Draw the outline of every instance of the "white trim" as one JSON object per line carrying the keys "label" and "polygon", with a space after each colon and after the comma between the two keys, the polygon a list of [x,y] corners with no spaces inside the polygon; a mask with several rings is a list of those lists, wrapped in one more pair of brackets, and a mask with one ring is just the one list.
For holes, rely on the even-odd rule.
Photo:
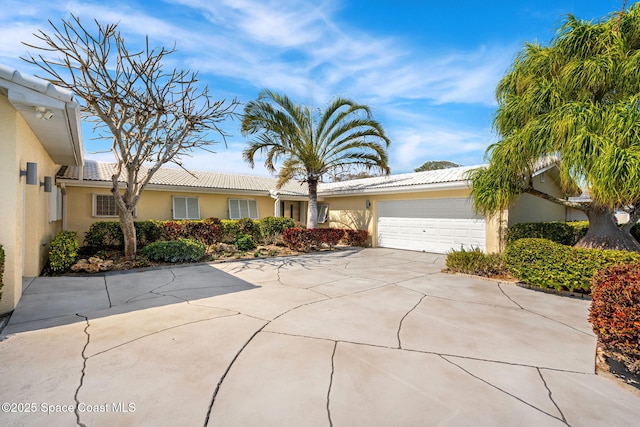
{"label": "white trim", "polygon": [[[100,196],[104,196],[113,198],[115,197],[111,194],[99,193],[92,193],[92,217],[97,218],[116,218],[118,217],[117,212],[117,206],[115,207],[116,211],[116,214],[112,215],[98,215],[97,212],[97,197]],[[114,202],[115,204],[115,200],[114,198]]]}
{"label": "white trim", "polygon": [[[322,223],[326,223],[328,219],[329,209],[329,205],[325,203],[321,203],[317,204],[317,221],[319,224]],[[323,217],[321,219],[321,207],[326,207],[325,210]]]}
{"label": "white trim", "polygon": [[[258,205],[256,199],[238,198],[228,198],[228,213],[229,219],[240,219],[248,217],[252,219],[259,219]],[[246,216],[243,215],[243,207],[240,202],[245,202],[246,204],[244,211],[249,215]],[[255,216],[252,216],[252,204],[255,211]],[[237,206],[231,206],[234,201]]]}
{"label": "white trim", "polygon": [[[199,198],[196,196],[172,196],[172,218],[175,220],[197,220],[201,219],[199,202]],[[184,216],[178,216],[176,213],[178,209],[176,209],[176,199],[184,199]],[[194,217],[189,206],[189,200],[195,200],[197,213]],[[182,208],[182,206],[179,207]]]}

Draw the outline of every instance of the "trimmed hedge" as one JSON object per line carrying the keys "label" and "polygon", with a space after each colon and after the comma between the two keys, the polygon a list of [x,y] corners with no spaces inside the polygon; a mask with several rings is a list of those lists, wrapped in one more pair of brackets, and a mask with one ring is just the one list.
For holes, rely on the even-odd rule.
{"label": "trimmed hedge", "polygon": [[[93,223],[85,234],[84,240],[84,244],[93,252],[100,250],[124,246],[124,238],[119,221],[100,221]],[[163,226],[163,222],[151,220],[145,221],[135,221],[134,226],[136,230],[136,235],[137,245],[141,247],[157,241],[161,239],[165,233]]]}
{"label": "trimmed hedge", "polygon": [[169,241],[160,241],[149,244],[143,248],[143,253],[145,257],[153,261],[170,262],[195,262],[201,260],[206,255],[206,248],[204,244],[196,240],[192,239],[178,238],[180,239]]}
{"label": "trimmed hedge", "polygon": [[343,242],[349,246],[353,246],[366,247],[369,239],[369,232],[366,230],[361,230],[345,229],[345,233],[344,237]]}
{"label": "trimmed hedge", "polygon": [[276,244],[282,237],[284,230],[294,227],[295,223],[292,218],[284,217],[265,217],[259,221],[259,227],[262,240],[265,244]]}
{"label": "trimmed hedge", "polygon": [[496,253],[485,254],[478,247],[471,250],[462,249],[458,251],[453,251],[448,254],[446,260],[446,265],[449,270],[453,272],[476,275],[487,277],[495,275],[503,274],[507,272],[506,264],[502,254]]}
{"label": "trimmed hedge", "polygon": [[589,317],[599,341],[610,356],[624,364],[633,373],[640,374],[640,263],[621,266],[615,266],[600,271],[594,276],[592,284],[592,300]]}
{"label": "trimmed hedge", "polygon": [[77,239],[77,233],[74,231],[61,231],[50,241],[49,260],[50,269],[54,272],[62,272],[66,270],[74,264],[78,256],[79,245]]}
{"label": "trimmed hedge", "polygon": [[365,230],[338,229],[334,228],[310,229],[299,227],[293,227],[285,230],[282,237],[284,242],[290,249],[300,251],[307,251],[314,247],[328,246],[330,249],[341,242],[345,243],[351,246],[365,246],[369,233]]}
{"label": "trimmed hedge", "polygon": [[505,260],[510,273],[520,280],[531,285],[559,290],[577,291],[586,293],[590,292],[592,277],[597,271],[614,265],[626,264],[634,262],[640,262],[640,254],[633,252],[577,248],[556,243],[546,239],[530,239],[526,238],[515,241],[505,249]]}
{"label": "trimmed hedge", "polygon": [[588,229],[588,221],[577,221],[573,222],[553,222],[531,223],[523,223],[515,224],[508,228],[506,232],[506,243],[510,244],[522,238],[540,238],[547,239],[560,244],[571,246],[575,245],[586,233]]}

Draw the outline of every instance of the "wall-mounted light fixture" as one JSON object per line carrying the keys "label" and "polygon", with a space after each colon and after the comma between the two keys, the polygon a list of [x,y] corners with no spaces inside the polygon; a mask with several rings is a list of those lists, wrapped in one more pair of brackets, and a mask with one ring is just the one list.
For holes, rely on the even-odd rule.
{"label": "wall-mounted light fixture", "polygon": [[20,177],[25,176],[26,176],[26,183],[30,185],[36,185],[38,184],[37,173],[37,163],[29,162],[27,162],[26,170],[20,170]]}
{"label": "wall-mounted light fixture", "polygon": [[366,200],[365,206],[366,204],[366,209],[369,209],[371,207],[371,203],[370,200]]}
{"label": "wall-mounted light fixture", "polygon": [[45,176],[44,178],[44,182],[40,182],[40,187],[44,187],[44,192],[49,193],[53,192],[52,191],[52,177],[50,176]]}
{"label": "wall-mounted light fixture", "polygon": [[44,120],[50,120],[54,115],[52,111],[44,107],[36,107],[35,110],[35,114],[36,118]]}

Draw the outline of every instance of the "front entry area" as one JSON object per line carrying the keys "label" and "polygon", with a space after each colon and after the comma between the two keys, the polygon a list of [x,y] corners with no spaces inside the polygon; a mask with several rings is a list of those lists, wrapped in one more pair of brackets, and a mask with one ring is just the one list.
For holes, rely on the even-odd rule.
{"label": "front entry area", "polygon": [[377,202],[377,246],[382,247],[444,254],[454,249],[458,250],[462,247],[466,249],[479,248],[486,251],[486,220],[473,212],[470,198],[444,198],[440,199],[426,199],[381,201]]}

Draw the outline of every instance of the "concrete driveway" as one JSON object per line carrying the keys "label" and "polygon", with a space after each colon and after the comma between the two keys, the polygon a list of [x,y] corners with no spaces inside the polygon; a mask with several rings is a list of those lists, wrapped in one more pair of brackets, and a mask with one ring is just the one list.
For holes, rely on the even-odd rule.
{"label": "concrete driveway", "polygon": [[436,426],[499,425],[520,426],[637,426],[640,418],[640,397],[608,379],[594,375],[595,338],[586,319],[590,302],[535,292],[511,285],[439,273],[445,260],[439,255],[381,249],[332,251],[304,256],[172,268],[86,278],[75,277],[37,278],[29,285],[0,340],[0,374],[2,378],[0,424],[38,426],[134,426]]}

